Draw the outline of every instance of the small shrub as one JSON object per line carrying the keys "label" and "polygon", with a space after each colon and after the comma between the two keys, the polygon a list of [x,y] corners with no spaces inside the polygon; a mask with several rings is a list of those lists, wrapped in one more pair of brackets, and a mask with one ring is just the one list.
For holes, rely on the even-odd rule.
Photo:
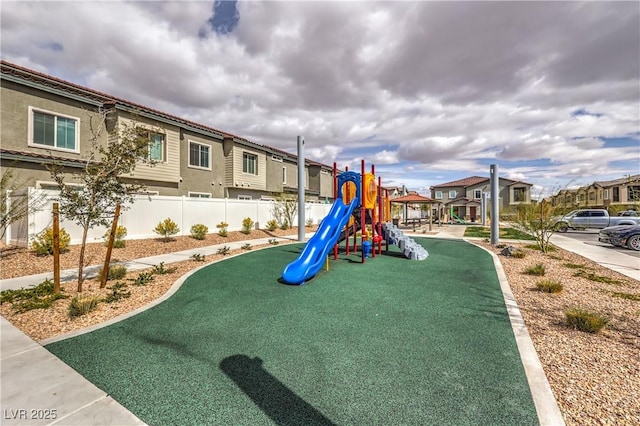
{"label": "small shrub", "polygon": [[165,242],[170,241],[172,236],[178,234],[180,230],[176,223],[169,218],[167,218],[156,226],[153,231],[157,234],[160,235]]}
{"label": "small shrub", "polygon": [[563,291],[563,286],[560,282],[553,280],[543,280],[537,282],[536,287],[538,291],[549,293],[559,293]]}
{"label": "small shrub", "polygon": [[286,230],[290,228],[288,221],[284,221],[280,226],[281,231],[282,230]]}
{"label": "small shrub", "polygon": [[280,243],[274,238],[272,238],[268,240],[268,243],[271,245],[277,245]]}
{"label": "small shrub", "polygon": [[277,229],[278,228],[278,224],[276,220],[274,219],[270,219],[266,224],[266,229],[269,231],[273,231]]}
{"label": "small shrub", "polygon": [[[122,226],[117,226],[114,238],[113,247],[116,248],[124,248],[126,244],[126,240],[124,239],[127,235],[127,231],[126,227]],[[107,246],[109,239],[110,233],[110,229],[105,232],[103,236],[104,241]]]}
{"label": "small shrub", "polygon": [[536,265],[529,267],[525,269],[524,273],[530,275],[541,276],[545,275],[546,271],[546,268],[544,264],[540,263],[536,264]]}
{"label": "small shrub", "polygon": [[[127,273],[127,267],[123,265],[110,265],[108,271],[107,277],[107,281],[121,279],[125,277]],[[101,267],[98,272],[98,277],[102,277],[104,272]]]}
{"label": "small shrub", "polygon": [[122,282],[118,282],[111,287],[111,292],[105,297],[104,301],[107,303],[112,303],[130,297],[131,293],[130,291],[126,291],[127,285]]}
{"label": "small shrub", "polygon": [[192,226],[190,230],[192,238],[196,239],[197,240],[204,240],[206,236],[208,233],[208,227],[203,224],[196,224]]}
{"label": "small shrub", "polygon": [[581,269],[585,268],[585,265],[581,264],[577,264],[568,262],[567,263],[563,263],[563,266],[567,268],[574,269]]}
{"label": "small shrub", "polygon": [[250,234],[252,230],[254,225],[254,221],[249,217],[246,217],[242,222],[242,228],[241,232],[244,234]]}
{"label": "small shrub", "polygon": [[226,246],[223,246],[217,250],[217,254],[219,255],[223,255],[224,256],[230,253],[230,247]]}
{"label": "small shrub", "polygon": [[153,273],[149,272],[140,272],[136,278],[131,280],[133,285],[138,286],[144,286],[149,283],[153,281],[154,279]]}
{"label": "small shrub", "polygon": [[219,236],[223,237],[227,237],[228,234],[227,229],[229,225],[225,222],[221,222],[215,226],[219,229],[218,234]]}
{"label": "small shrub", "polygon": [[585,278],[591,281],[605,283],[607,284],[620,285],[624,283],[622,281],[607,277],[598,275],[592,272],[587,272],[584,270],[579,270],[573,275],[580,277]]}
{"label": "small shrub", "polygon": [[68,296],[61,294],[54,294],[54,286],[53,281],[46,279],[34,288],[11,290],[5,290],[0,293],[0,303],[13,303],[12,307],[17,314],[36,309],[46,309],[52,306],[55,301],[64,298],[68,298]]}
{"label": "small shrub", "polygon": [[200,262],[204,262],[205,260],[205,255],[197,253],[196,253],[189,257],[195,261]]}
{"label": "small shrub", "polygon": [[[539,244],[529,244],[525,245],[525,249],[526,248],[534,250],[542,251],[542,250]],[[546,248],[546,251],[549,252],[553,252],[557,251],[556,247],[550,244],[548,244]]]}
{"label": "small shrub", "polygon": [[86,314],[94,310],[97,306],[99,302],[98,298],[94,296],[82,296],[78,295],[72,299],[69,308],[69,317],[78,317]]}
{"label": "small shrub", "polygon": [[516,249],[511,253],[511,257],[521,259],[526,257],[526,252],[522,250]]}
{"label": "small shrub", "polygon": [[[53,228],[50,227],[45,230],[34,239],[31,244],[31,248],[38,255],[44,256],[53,254],[53,243],[54,237],[53,232]],[[60,252],[67,251],[70,243],[70,236],[63,227],[59,231],[59,246]]]}
{"label": "small shrub", "polygon": [[565,316],[567,324],[571,327],[578,330],[591,333],[598,333],[609,321],[607,318],[596,313],[577,308],[573,308],[565,311]]}
{"label": "small shrub", "polygon": [[246,250],[250,250],[252,249],[252,245],[249,243],[247,243],[242,246],[241,245],[241,249]]}
{"label": "small shrub", "polygon": [[308,227],[312,227],[314,225],[314,221],[313,218],[309,218],[305,220],[305,226]]}
{"label": "small shrub", "polygon": [[640,295],[638,294],[627,293],[621,292],[613,292],[610,294],[614,297],[635,301],[640,301]]}
{"label": "small shrub", "polygon": [[177,270],[177,267],[173,267],[169,268],[165,267],[164,262],[160,262],[160,264],[156,265],[153,266],[152,272],[153,274],[162,275],[169,274]]}

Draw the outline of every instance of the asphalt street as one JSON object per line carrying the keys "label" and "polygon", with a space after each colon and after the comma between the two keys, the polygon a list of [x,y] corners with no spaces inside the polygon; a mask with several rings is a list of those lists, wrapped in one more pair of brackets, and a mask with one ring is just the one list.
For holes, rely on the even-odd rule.
{"label": "asphalt street", "polygon": [[558,235],[571,238],[576,240],[581,241],[585,244],[598,246],[607,248],[614,251],[621,253],[622,255],[626,255],[634,257],[640,259],[640,251],[635,251],[625,248],[615,247],[611,245],[599,242],[598,237],[599,229],[588,229],[586,230],[569,230],[565,233],[558,233]]}

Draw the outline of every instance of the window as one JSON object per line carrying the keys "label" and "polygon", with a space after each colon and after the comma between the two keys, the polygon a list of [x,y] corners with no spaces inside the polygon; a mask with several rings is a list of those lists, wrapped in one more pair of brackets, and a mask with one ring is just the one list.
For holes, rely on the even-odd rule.
{"label": "window", "polygon": [[449,193],[449,199],[455,199],[457,194],[457,191],[453,190],[450,190]]}
{"label": "window", "polygon": [[273,156],[271,157],[273,161],[282,162],[283,160],[283,158],[279,156],[275,155],[271,155]]}
{"label": "window", "polygon": [[29,107],[29,112],[30,116],[29,123],[29,136],[28,145],[77,152],[79,152],[79,119],[73,117],[36,109]]}
{"label": "window", "polygon": [[243,153],[243,172],[246,173],[257,175],[257,156],[253,154],[248,153],[244,152],[246,153]]}
{"label": "window", "polygon": [[161,162],[165,162],[165,135],[157,133],[149,133],[148,136],[150,141],[149,148],[149,159],[153,161]]}
{"label": "window", "polygon": [[590,192],[588,195],[588,197],[590,201],[594,201],[596,199],[596,195],[595,192]]}
{"label": "window", "polygon": [[195,168],[199,168],[209,170],[211,170],[211,154],[210,147],[211,146],[189,141],[189,166]]}
{"label": "window", "polygon": [[606,189],[604,191],[604,200],[609,200],[609,191],[610,190]]}
{"label": "window", "polygon": [[252,200],[252,196],[246,195],[238,195],[238,200]]}
{"label": "window", "polygon": [[287,183],[287,171],[286,167],[283,167],[282,170],[282,183],[285,184]]}
{"label": "window", "polygon": [[627,189],[628,194],[627,195],[627,200],[630,201],[640,201],[640,186],[628,186]]}
{"label": "window", "polygon": [[613,202],[618,202],[620,201],[619,196],[619,187],[614,187],[613,190]]}
{"label": "window", "polygon": [[603,217],[605,216],[605,212],[603,211],[591,211],[590,214],[591,217]]}
{"label": "window", "polygon": [[211,198],[211,194],[209,193],[190,192],[188,192],[188,196],[192,198]]}
{"label": "window", "polygon": [[435,191],[435,199],[442,199],[443,197],[442,191]]}
{"label": "window", "polygon": [[478,189],[476,190],[474,190],[474,199],[481,199],[482,197],[482,191]]}
{"label": "window", "polygon": [[517,187],[515,188],[514,189],[514,202],[522,202],[526,201],[526,188],[522,187]]}

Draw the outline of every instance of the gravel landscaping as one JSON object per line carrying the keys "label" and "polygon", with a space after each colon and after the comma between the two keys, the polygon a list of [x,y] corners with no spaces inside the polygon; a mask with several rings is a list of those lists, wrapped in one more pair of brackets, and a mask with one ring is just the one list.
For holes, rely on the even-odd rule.
{"label": "gravel landscaping", "polygon": [[[525,253],[525,258],[499,257],[567,425],[640,424],[640,282],[602,267],[580,256],[559,249],[548,255],[518,245]],[[173,273],[154,276],[154,281],[144,286],[132,286],[132,281],[141,271],[132,272],[119,281],[127,284],[130,297],[111,303],[100,303],[95,311],[74,319],[68,317],[69,298],[60,300],[47,310],[37,309],[17,315],[9,302],[0,305],[0,313],[24,332],[36,340],[41,340],[99,323],[145,305],[163,295],[179,276],[205,263],[194,261],[186,261],[170,265],[177,268]],[[288,235],[295,241],[296,228],[286,231],[252,231],[250,235],[231,231],[226,238],[210,233],[203,242],[187,237],[178,237],[169,243],[158,239],[127,241],[126,248],[114,249],[113,260],[120,261],[240,240]],[[0,253],[2,264],[0,278],[8,278],[51,271],[52,257],[39,257],[27,250],[3,247]],[[565,324],[564,310],[577,307],[596,312],[607,317],[610,321],[600,333],[592,334],[572,329]],[[553,294],[536,291],[536,283],[542,279],[552,279],[562,284],[563,291]],[[88,264],[100,264],[106,250],[102,242],[88,245]],[[73,245],[69,251],[61,256],[62,269],[76,268],[79,248]],[[87,280],[83,294],[105,296],[110,292],[113,282],[109,282],[106,289],[100,289],[96,280]],[[547,271],[544,277],[526,275],[524,269],[542,263]],[[74,297],[76,282],[64,284],[65,294]],[[484,241],[476,243],[495,253],[501,252]],[[206,256],[206,263],[222,259],[223,255]],[[231,255],[244,250],[234,250]]]}

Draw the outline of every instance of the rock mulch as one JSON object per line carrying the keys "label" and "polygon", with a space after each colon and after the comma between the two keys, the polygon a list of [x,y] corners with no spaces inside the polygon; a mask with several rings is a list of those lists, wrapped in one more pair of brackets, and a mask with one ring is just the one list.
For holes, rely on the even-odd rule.
{"label": "rock mulch", "polygon": [[[528,249],[520,244],[515,244],[526,253],[522,259],[498,255],[559,406],[568,425],[640,425],[640,282],[608,269],[578,255],[559,249],[546,255],[536,250]],[[571,308],[581,308],[606,316],[610,322],[600,333],[592,334],[572,329],[566,325],[564,311]],[[557,294],[544,293],[536,290],[536,283],[541,280],[553,280],[563,284],[563,291]],[[546,271],[545,275],[539,277],[526,274],[524,270],[538,264],[544,264]],[[502,250],[492,247],[487,243],[477,243],[497,254]]]}

